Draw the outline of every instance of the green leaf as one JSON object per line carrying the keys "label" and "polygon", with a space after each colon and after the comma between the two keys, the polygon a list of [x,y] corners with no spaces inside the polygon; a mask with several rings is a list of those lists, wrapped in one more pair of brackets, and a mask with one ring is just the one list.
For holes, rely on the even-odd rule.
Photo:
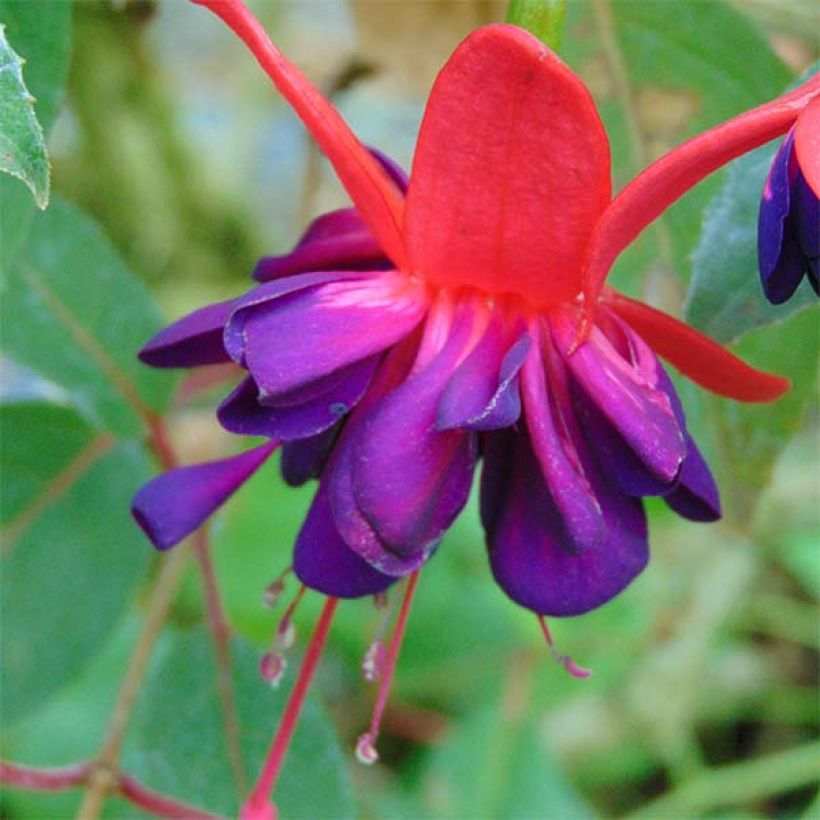
{"label": "green leaf", "polygon": [[0,710],[6,726],[42,705],[83,669],[107,638],[140,582],[150,557],[128,513],[130,499],[137,486],[149,476],[149,465],[140,447],[95,431],[70,408],[31,401],[0,406],[0,459],[2,463],[3,589],[2,601],[3,651],[0,666],[3,694]]}
{"label": "green leaf", "polygon": [[[729,167],[725,183],[705,210],[701,238],[692,256],[692,280],[686,303],[686,318],[689,323],[719,341],[733,340],[749,330],[783,321],[793,314],[816,302],[816,297],[805,280],[792,298],[783,305],[771,305],[764,297],[759,277],[757,259],[757,224],[761,193],[775,154],[782,141],[778,140],[738,159]],[[794,85],[805,81],[819,69],[816,63]]]}
{"label": "green leaf", "polygon": [[500,817],[525,820],[533,818],[592,818],[594,814],[556,766],[538,732],[538,723],[520,709],[524,704],[509,702],[499,711],[483,710],[461,723],[439,751],[432,755],[425,770],[423,783],[432,815],[451,817]]}
{"label": "green leaf", "polygon": [[704,444],[711,464],[718,476],[726,513],[744,527],[751,524],[754,506],[759,495],[769,484],[775,463],[790,439],[803,425],[807,408],[815,395],[820,347],[818,333],[820,308],[814,307],[793,315],[780,325],[754,330],[743,336],[733,351],[759,368],[787,376],[791,381],[791,388],[785,396],[770,404],[748,404],[717,398],[689,385],[683,387],[687,417],[696,439]]}
{"label": "green leaf", "polygon": [[[725,3],[681,0],[672,3],[619,0],[611,3],[570,2],[562,54],[589,86],[599,106],[612,146],[613,172],[616,191],[652,160],[694,135],[780,93],[793,77],[772,51],[768,41],[743,16]],[[708,178],[675,205],[621,256],[614,269],[611,283],[635,296],[649,295],[660,307],[676,309],[682,298],[681,282],[688,279],[690,253],[699,239],[703,209],[720,184],[720,174]]]}
{"label": "green leaf", "polygon": [[166,408],[173,382],[168,376],[149,369],[136,360],[136,352],[160,327],[160,319],[143,284],[131,272],[91,219],[57,198],[50,209],[36,218],[29,242],[12,267],[0,307],[7,356],[67,391],[78,409],[94,426],[121,434],[134,435],[140,433],[146,413]]}
{"label": "green leaf", "polygon": [[7,42],[4,26],[0,25],[0,170],[19,178],[29,187],[39,208],[43,209],[48,205],[50,174],[44,135],[33,109],[33,98],[27,90],[22,73],[22,61]]}
{"label": "green leaf", "polygon": [[[35,99],[35,113],[47,137],[62,103],[68,71],[71,40],[72,3],[68,0],[38,0],[34,2],[20,2],[16,0],[0,0],[0,23],[5,25],[5,34],[17,53],[25,62],[25,78],[29,90]],[[36,208],[24,183],[11,176],[0,173],[0,270],[5,271],[25,242]]]}
{"label": "green leaf", "polygon": [[763,294],[757,267],[757,222],[761,192],[778,144],[763,147],[737,160],[729,169],[725,185],[705,210],[701,239],[692,256],[693,276],[686,307],[686,319],[692,325],[718,341],[729,341],[752,329],[784,321],[791,315],[817,301],[808,283],[804,281],[793,298],[783,305],[771,305]]}
{"label": "green leaf", "polygon": [[514,24],[529,31],[554,50],[558,50],[561,44],[564,22],[566,15],[566,0],[510,0],[507,15],[507,22]]}
{"label": "green leaf", "polygon": [[[240,802],[226,755],[212,641],[203,629],[179,634],[156,663],[143,694],[125,751],[125,768],[150,787],[209,810],[236,816]],[[281,817],[351,818],[356,816],[352,790],[344,756],[336,740],[330,719],[308,698],[290,748],[274,798]],[[258,672],[260,652],[238,639],[232,644],[234,688],[241,730],[240,745],[246,770],[253,779],[259,772],[293,679],[292,672],[276,691],[262,681]]]}

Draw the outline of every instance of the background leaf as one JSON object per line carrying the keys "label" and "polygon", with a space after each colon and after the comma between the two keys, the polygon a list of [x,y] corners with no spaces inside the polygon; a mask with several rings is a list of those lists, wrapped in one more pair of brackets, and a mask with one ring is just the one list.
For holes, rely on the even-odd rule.
{"label": "background leaf", "polygon": [[0,454],[2,458],[3,590],[2,600],[3,650],[0,671],[3,694],[0,704],[4,726],[34,711],[77,675],[97,652],[128,605],[151,559],[128,513],[130,496],[149,473],[148,461],[139,446],[96,432],[70,408],[38,403],[16,403],[0,407]]}
{"label": "background leaf", "polygon": [[[34,2],[19,2],[15,0],[0,0],[0,22],[6,26],[5,34],[17,53],[26,61],[25,78],[29,90],[35,99],[35,112],[46,136],[48,136],[61,105],[68,72],[71,37],[72,0],[38,0]],[[0,272],[4,272],[24,243],[36,210],[30,194],[22,181],[0,173]]]}
{"label": "background leaf", "polygon": [[[682,0],[673,3],[617,1],[569,3],[563,56],[588,84],[598,105],[611,141],[615,190],[619,189],[641,168],[692,135],[781,93],[792,77],[753,24],[725,3]],[[704,181],[674,206],[619,258],[610,281],[635,296],[649,297],[658,306],[676,311],[684,294],[679,282],[688,280],[689,256],[699,238],[703,208],[720,184],[720,173]]]}
{"label": "background leaf", "polygon": [[147,368],[136,359],[136,352],[160,326],[159,316],[144,286],[136,279],[91,219],[57,198],[50,209],[37,217],[27,247],[12,267],[0,309],[4,326],[4,345],[9,356],[67,391],[80,412],[95,426],[117,433],[135,435],[143,428],[140,416],[166,407],[174,381],[166,375]]}
{"label": "background leaf", "polygon": [[22,72],[22,61],[10,46],[6,38],[4,29],[0,25],[0,126],[0,169],[22,180],[30,189],[39,207],[44,209],[48,203],[49,185],[49,167],[43,132],[34,112],[33,100],[24,83]]}
{"label": "background leaf", "polygon": [[[210,810],[236,816],[238,799],[224,747],[212,643],[204,629],[179,633],[158,658],[145,690],[125,754],[125,768],[151,787]],[[356,813],[345,760],[328,717],[309,698],[290,748],[275,797],[280,816],[299,818],[354,818]],[[233,681],[241,730],[241,747],[247,772],[254,778],[262,763],[287,697],[291,675],[276,691],[262,681],[258,671],[260,652],[238,639],[233,642]]]}

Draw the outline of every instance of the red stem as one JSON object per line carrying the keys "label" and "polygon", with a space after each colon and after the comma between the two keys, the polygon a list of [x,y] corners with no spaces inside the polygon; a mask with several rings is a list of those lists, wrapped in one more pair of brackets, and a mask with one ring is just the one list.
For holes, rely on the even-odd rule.
{"label": "red stem", "polygon": [[[87,761],[60,767],[38,769],[6,761],[0,761],[0,783],[17,788],[34,791],[61,791],[87,784],[94,771],[94,761]],[[185,820],[216,820],[217,815],[189,806],[177,800],[165,796],[147,788],[128,774],[118,774],[114,790],[131,803],[160,817],[175,818],[185,818]]]}
{"label": "red stem", "polygon": [[85,784],[93,767],[91,760],[61,767],[38,769],[2,760],[0,764],[0,783],[6,784],[23,789],[37,791],[59,791]]}
{"label": "red stem", "polygon": [[328,598],[324,606],[308,647],[296,681],[258,780],[242,812],[242,817],[265,816],[269,811],[268,798],[276,784],[311,681],[323,649],[339,599],[335,598]]}
{"label": "red stem", "polygon": [[612,201],[593,232],[588,249],[583,275],[585,303],[593,311],[607,275],[617,256],[653,221],[686,192],[707,176],[733,159],[783,134],[794,124],[802,110],[820,93],[820,74],[803,84],[793,91],[708,130],[677,147],[649,166],[629,183]]}
{"label": "red stem", "polygon": [[176,800],[150,790],[128,775],[120,774],[118,782],[117,792],[133,804],[151,812],[158,817],[173,818],[179,818],[179,820],[216,820],[219,816],[187,805]]}

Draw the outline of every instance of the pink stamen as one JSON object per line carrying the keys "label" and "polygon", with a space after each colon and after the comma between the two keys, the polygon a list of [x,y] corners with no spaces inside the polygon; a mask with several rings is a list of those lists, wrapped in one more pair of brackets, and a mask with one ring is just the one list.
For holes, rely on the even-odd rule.
{"label": "pink stamen", "polygon": [[268,798],[276,784],[311,681],[319,661],[339,599],[335,598],[328,598],[324,606],[307,650],[301,667],[267,757],[253,791],[240,812],[241,820],[259,820],[276,817],[276,812]]}
{"label": "pink stamen", "polygon": [[286,669],[287,663],[286,659],[279,652],[271,651],[262,656],[259,667],[261,677],[270,684],[272,688],[277,688],[283,677]]}
{"label": "pink stamen", "polygon": [[393,634],[387,652],[387,656],[371,721],[368,731],[359,737],[356,748],[356,755],[360,762],[366,765],[371,765],[377,761],[379,756],[375,746],[378,737],[380,724],[388,699],[402,642],[406,629],[407,622],[412,601],[419,577],[420,570],[416,570],[409,578]]}
{"label": "pink stamen", "polygon": [[306,591],[306,587],[301,585],[293,600],[284,613],[277,627],[276,636],[276,643],[280,649],[286,650],[292,647],[295,641],[296,635],[295,627],[292,620],[295,612]]}
{"label": "pink stamen", "polygon": [[589,678],[592,674],[592,670],[579,666],[570,656],[561,655],[556,648],[553,637],[547,623],[545,616],[539,614],[537,617],[549,649],[555,661],[562,665],[571,676],[581,679]]}
{"label": "pink stamen", "polygon": [[263,592],[263,605],[267,608],[273,608],[281,597],[285,587],[285,581],[288,575],[292,573],[292,566],[289,566],[267,586]]}

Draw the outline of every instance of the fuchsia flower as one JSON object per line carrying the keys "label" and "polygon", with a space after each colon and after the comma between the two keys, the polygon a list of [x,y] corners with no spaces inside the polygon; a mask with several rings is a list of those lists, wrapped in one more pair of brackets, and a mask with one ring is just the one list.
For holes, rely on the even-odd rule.
{"label": "fuchsia flower", "polygon": [[805,275],[816,293],[820,296],[820,208],[817,201],[820,196],[820,100],[815,100],[802,111],[777,152],[764,188],[760,207],[758,229],[758,254],[761,282],[767,299],[775,305],[784,302],[792,296]]}
{"label": "fuchsia flower", "polygon": [[603,285],[616,257],[648,224],[698,181],[736,156],[784,133],[820,88],[817,80],[693,139],[653,164],[612,199],[608,140],[593,101],[581,80],[535,37],[511,25],[480,28],[460,45],[436,80],[425,112],[409,182],[389,161],[364,149],[337,113],[275,47],[239,0],[202,0],[244,40],[328,157],[356,207],[316,219],[290,255],[262,259],[255,272],[260,285],[238,299],[203,308],[162,331],[140,354],[152,366],[192,366],[234,360],[248,375],[219,408],[220,422],[235,433],[266,436],[268,443],[232,458],[176,470],[152,480],[135,498],[133,513],[158,548],[168,548],[194,529],[282,444],[284,477],[295,484],[318,477],[318,491],[296,543],[292,568],[303,584],[329,596],[265,770],[246,808],[246,816],[271,816],[266,796],[275,781],[290,732],[339,599],[375,594],[410,576],[389,649],[373,724],[358,746],[361,759],[375,760],[375,738],[419,571],[467,501],[477,461],[482,459],[481,508],[492,573],[509,597],[537,614],[551,644],[543,615],[573,616],[602,605],[626,587],[645,566],[649,551],[642,497],[661,496],[679,514],[700,522],[719,518],[718,489],[687,429],[683,409],[658,355],[704,388],[741,401],[773,401],[787,389],[787,380],[757,371],[683,323]]}

